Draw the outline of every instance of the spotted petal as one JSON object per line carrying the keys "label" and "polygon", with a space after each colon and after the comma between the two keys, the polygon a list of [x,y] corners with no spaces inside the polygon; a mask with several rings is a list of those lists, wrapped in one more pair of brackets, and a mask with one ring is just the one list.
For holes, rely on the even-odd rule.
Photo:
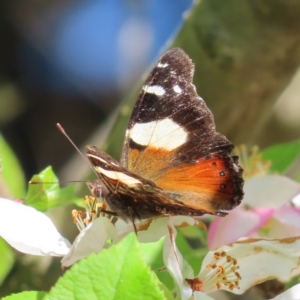
{"label": "spotted petal", "polygon": [[[275,278],[279,279],[288,277],[295,268],[299,267],[300,247],[300,236],[295,238],[277,239],[272,240],[256,239],[241,239],[237,242],[230,245],[221,247],[215,251],[210,251],[205,258],[202,264],[201,270],[198,277],[203,283],[203,292],[210,292],[214,290],[212,283],[214,283],[216,289],[223,289],[237,294],[241,294],[251,287],[257,284],[270,279]],[[231,268],[226,262],[232,259],[235,261],[235,265],[240,268],[235,268],[233,272],[230,272]],[[215,270],[214,276],[210,275],[210,282],[207,279],[209,269]],[[226,257],[226,261],[221,261],[218,256]],[[226,274],[219,274],[226,271]],[[213,269],[211,266],[215,266]]]}

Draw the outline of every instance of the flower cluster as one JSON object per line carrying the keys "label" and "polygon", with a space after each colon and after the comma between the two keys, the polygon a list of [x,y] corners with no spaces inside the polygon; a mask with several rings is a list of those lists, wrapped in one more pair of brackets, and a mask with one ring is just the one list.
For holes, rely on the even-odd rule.
{"label": "flower cluster", "polygon": [[215,249],[222,245],[231,243],[242,237],[251,236],[259,237],[280,238],[298,236],[300,235],[300,208],[295,206],[294,201],[300,193],[300,185],[296,182],[285,176],[273,174],[269,171],[270,163],[262,161],[261,156],[257,147],[252,148],[252,153],[248,157],[245,147],[241,147],[238,153],[240,156],[241,164],[245,171],[245,183],[244,188],[245,196],[241,205],[230,212],[230,216],[226,218],[216,218],[210,225],[208,235],[208,244],[210,249]]}
{"label": "flower cluster", "polygon": [[[246,178],[245,187],[245,198],[241,206],[237,207],[225,218],[217,218],[211,223],[208,233],[208,242],[210,249],[202,261],[199,274],[195,274],[192,268],[183,258],[176,244],[177,228],[196,225],[206,230],[201,220],[196,218],[180,216],[171,216],[142,221],[135,221],[134,227],[131,222],[127,223],[108,212],[105,202],[99,197],[86,196],[84,200],[85,212],[76,209],[72,213],[74,222],[79,230],[79,234],[72,245],[63,237],[59,233],[49,218],[44,214],[31,207],[9,200],[0,198],[0,211],[5,212],[0,219],[0,235],[13,247],[22,252],[35,255],[62,256],[62,266],[67,267],[92,253],[97,253],[114,245],[130,233],[136,231],[137,238],[141,243],[156,242],[164,237],[163,258],[165,266],[176,284],[174,295],[179,299],[185,300],[192,299],[213,299],[208,295],[217,290],[223,290],[237,294],[241,294],[254,285],[273,278],[284,279],[289,278],[292,272],[300,268],[300,210],[295,204],[300,193],[300,188],[299,184],[284,176],[269,174],[269,164],[261,162],[260,155],[255,148],[250,157],[246,157],[246,153],[243,148],[239,154],[244,162]],[[300,283],[273,299],[300,299]]]}

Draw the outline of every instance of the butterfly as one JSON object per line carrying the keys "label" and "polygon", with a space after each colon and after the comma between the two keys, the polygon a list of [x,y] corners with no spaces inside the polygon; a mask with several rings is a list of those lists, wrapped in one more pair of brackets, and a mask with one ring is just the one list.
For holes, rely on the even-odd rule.
{"label": "butterfly", "polygon": [[140,92],[130,118],[126,133],[120,163],[96,147],[91,145],[86,146],[86,154],[100,180],[93,185],[102,188],[105,201],[111,211],[123,220],[148,219],[165,215],[199,216],[206,214],[225,216],[226,210],[230,210],[239,205],[243,197],[243,170],[239,164],[237,156],[230,156],[234,146],[224,135],[216,132],[213,116],[202,98],[198,96],[196,89],[192,82],[194,71],[194,65],[186,53],[181,48],[175,48],[166,52],[158,61],[145,82]]}

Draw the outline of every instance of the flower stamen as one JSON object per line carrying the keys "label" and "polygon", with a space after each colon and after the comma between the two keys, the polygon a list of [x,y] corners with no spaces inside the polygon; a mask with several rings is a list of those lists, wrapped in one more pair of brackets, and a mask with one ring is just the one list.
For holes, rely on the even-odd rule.
{"label": "flower stamen", "polygon": [[197,279],[190,279],[186,280],[193,290],[194,291],[199,289],[195,289],[195,287],[199,288],[200,286],[200,290],[206,293],[221,289],[223,287],[227,287],[231,291],[234,289],[239,289],[239,281],[242,279],[240,274],[236,271],[240,268],[239,267],[237,260],[229,255],[224,251],[220,252],[214,252],[211,263],[206,265],[204,269],[199,275]]}
{"label": "flower stamen", "polygon": [[78,210],[74,210],[73,209],[72,214],[74,225],[75,223],[79,231],[83,230],[85,228],[84,217],[85,214],[82,211]]}
{"label": "flower stamen", "polygon": [[249,178],[260,175],[266,175],[270,173],[270,169],[271,163],[270,161],[263,161],[262,156],[262,152],[259,151],[259,147],[255,146],[249,149],[244,145],[240,145],[242,146],[237,147],[234,149],[234,153],[239,156],[239,160],[240,164],[244,170],[243,177],[245,178]]}
{"label": "flower stamen", "polygon": [[202,285],[202,281],[200,279],[196,277],[197,278],[191,279],[186,279],[186,281],[191,287],[194,293],[196,291],[201,291]]}
{"label": "flower stamen", "polygon": [[86,228],[86,226],[101,215],[102,216],[106,216],[110,218],[112,217],[108,215],[107,215],[101,211],[106,210],[106,204],[102,202],[101,202],[96,198],[92,196],[84,196],[83,201],[86,211],[84,212],[80,210],[73,210],[72,213],[73,221],[77,226],[80,232],[81,231]]}

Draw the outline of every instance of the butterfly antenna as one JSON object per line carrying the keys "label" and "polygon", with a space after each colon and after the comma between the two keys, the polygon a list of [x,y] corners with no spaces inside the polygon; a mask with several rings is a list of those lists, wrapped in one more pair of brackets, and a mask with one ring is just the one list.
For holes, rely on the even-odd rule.
{"label": "butterfly antenna", "polygon": [[57,181],[51,182],[39,181],[29,180],[29,182],[27,183],[32,184],[60,184],[75,183],[82,183],[86,181],[80,180],[64,181]]}
{"label": "butterfly antenna", "polygon": [[71,139],[60,124],[58,123],[57,122],[57,127],[64,136],[66,137],[76,150],[87,163],[90,167],[91,165],[89,161],[83,154]]}

